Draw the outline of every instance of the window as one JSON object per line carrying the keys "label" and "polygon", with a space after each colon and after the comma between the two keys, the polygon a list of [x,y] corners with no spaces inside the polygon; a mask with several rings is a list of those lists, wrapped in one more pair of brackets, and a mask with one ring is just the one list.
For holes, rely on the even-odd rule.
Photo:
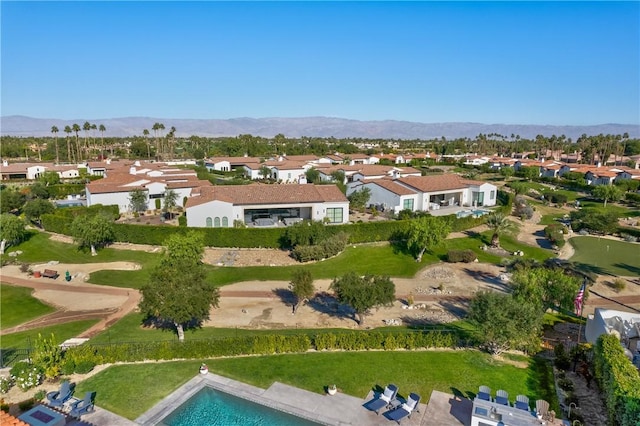
{"label": "window", "polygon": [[214,227],[220,227],[220,219],[219,217],[215,217],[214,220]]}
{"label": "window", "polygon": [[403,209],[408,210],[406,209],[413,211],[414,207],[414,199],[405,199],[403,202]]}
{"label": "window", "polygon": [[342,223],[343,221],[343,209],[341,208],[327,208],[327,212],[326,216],[329,220],[330,223]]}
{"label": "window", "polygon": [[223,218],[222,216],[222,227],[228,227],[228,219],[225,215]]}
{"label": "window", "polygon": [[494,200],[495,198],[495,192],[493,189],[490,193],[490,200]]}
{"label": "window", "polygon": [[212,227],[212,219],[211,217],[207,217],[206,220],[206,227]]}

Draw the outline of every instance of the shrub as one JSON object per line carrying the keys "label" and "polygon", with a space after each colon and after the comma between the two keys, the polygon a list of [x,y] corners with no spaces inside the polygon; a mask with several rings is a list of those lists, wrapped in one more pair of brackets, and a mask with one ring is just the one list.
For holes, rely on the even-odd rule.
{"label": "shrub", "polygon": [[558,223],[554,223],[547,226],[544,230],[545,237],[553,244],[559,247],[563,247],[565,243],[564,234],[564,229],[565,231],[564,225]]}
{"label": "shrub", "polygon": [[46,391],[44,390],[40,390],[36,392],[33,398],[34,400],[39,401],[43,400],[44,399],[46,395]]}
{"label": "shrub", "polygon": [[564,344],[560,343],[554,347],[554,354],[555,358],[554,360],[554,364],[557,368],[561,370],[565,370],[565,371],[569,369],[571,365],[571,361],[569,355],[565,349]]}
{"label": "shrub", "polygon": [[62,362],[62,350],[57,343],[54,335],[52,333],[50,339],[44,338],[40,333],[34,344],[34,349],[31,355],[31,360],[38,369],[43,372],[46,379],[53,379],[59,376]]}
{"label": "shrub", "polygon": [[40,384],[42,379],[42,375],[39,369],[35,366],[25,362],[17,362],[11,370],[11,374],[15,379],[15,383],[21,390],[25,391],[34,387]]}
{"label": "shrub", "polygon": [[76,364],[75,364],[74,360],[65,358],[65,359],[61,366],[61,374],[64,375],[70,375],[74,373],[75,371]]}
{"label": "shrub", "polygon": [[450,250],[447,254],[447,258],[448,262],[455,263],[460,262],[469,263],[473,262],[477,259],[477,255],[474,251],[470,249],[464,250]]}
{"label": "shrub", "polygon": [[513,214],[518,217],[519,217],[523,220],[532,218],[534,213],[533,209],[522,196],[519,195],[515,197]]}
{"label": "shrub", "polygon": [[626,288],[626,282],[624,279],[618,278],[613,281],[612,286],[618,293]]}
{"label": "shrub", "polygon": [[13,385],[13,380],[11,376],[0,376],[0,394],[6,394]]}
{"label": "shrub", "polygon": [[574,385],[572,381],[569,379],[566,378],[558,380],[558,384],[560,387],[562,389],[566,391],[573,391],[574,387]]}
{"label": "shrub", "polygon": [[74,372],[80,374],[85,374],[90,372],[94,368],[96,364],[94,361],[88,360],[85,360],[81,361],[77,364],[75,366]]}
{"label": "shrub", "polygon": [[26,400],[19,403],[18,406],[20,410],[20,411],[24,412],[29,410],[34,407],[36,400],[35,402],[34,398],[30,398]]}
{"label": "shrub", "polygon": [[180,227],[186,227],[187,225],[187,217],[184,215],[182,215],[178,217],[178,223]]}

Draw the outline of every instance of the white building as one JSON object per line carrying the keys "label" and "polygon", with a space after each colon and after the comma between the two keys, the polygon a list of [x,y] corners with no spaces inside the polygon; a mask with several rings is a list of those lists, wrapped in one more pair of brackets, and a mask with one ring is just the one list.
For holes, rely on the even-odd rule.
{"label": "white building", "polygon": [[188,199],[186,204],[187,226],[192,227],[232,227],[236,220],[251,226],[274,226],[290,224],[303,219],[308,219],[336,224],[349,223],[349,202],[343,193],[334,185],[291,184],[273,185],[252,184],[241,186],[215,186],[203,187],[199,196]]}
{"label": "white building", "polygon": [[637,355],[638,365],[640,368],[640,313],[627,312],[601,308],[596,308],[594,314],[588,315],[585,331],[586,340],[594,345],[601,334],[615,334],[621,341],[624,347],[628,349],[632,355]]}
{"label": "white building", "polygon": [[497,189],[495,185],[479,181],[466,180],[455,174],[446,174],[431,176],[409,176],[396,179],[382,179],[366,180],[349,184],[347,190],[347,195],[366,187],[371,190],[370,205],[379,205],[392,210],[396,213],[402,210],[421,211],[438,210],[442,208],[466,206],[470,207],[495,206],[497,201]]}

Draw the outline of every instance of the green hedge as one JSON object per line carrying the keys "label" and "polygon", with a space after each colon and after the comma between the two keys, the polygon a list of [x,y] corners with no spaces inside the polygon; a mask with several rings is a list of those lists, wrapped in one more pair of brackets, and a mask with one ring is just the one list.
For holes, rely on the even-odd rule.
{"label": "green hedge", "polygon": [[614,335],[601,335],[597,342],[594,351],[595,376],[604,395],[608,413],[609,423],[621,426],[640,426],[640,375],[637,370],[625,355],[619,340]]}
{"label": "green hedge", "polygon": [[151,360],[190,359],[246,355],[267,355],[281,353],[298,353],[310,350],[385,350],[404,349],[409,350],[427,348],[453,348],[456,344],[456,336],[452,333],[435,331],[425,332],[414,331],[384,332],[365,332],[323,333],[310,336],[305,334],[295,335],[265,335],[230,337],[212,340],[197,340],[123,343],[100,345],[85,344],[67,349],[65,353],[65,361],[77,365],[91,362],[97,364]]}

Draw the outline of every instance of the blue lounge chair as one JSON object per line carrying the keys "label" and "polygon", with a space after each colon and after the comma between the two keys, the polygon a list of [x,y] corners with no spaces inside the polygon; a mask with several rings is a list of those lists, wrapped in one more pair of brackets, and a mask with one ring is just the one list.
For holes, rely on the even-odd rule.
{"label": "blue lounge chair", "polygon": [[74,417],[78,418],[82,415],[90,412],[94,410],[94,404],[96,392],[86,392],[84,398],[81,400],[76,401],[71,404],[71,410],[69,414]]}
{"label": "blue lounge chair", "polygon": [[496,393],[495,403],[502,405],[509,406],[510,406],[508,398],[508,394],[506,391],[502,390],[498,390]]}
{"label": "blue lounge chair", "polygon": [[380,394],[378,398],[365,405],[368,410],[375,411],[378,415],[380,410],[384,408],[389,407],[396,398],[398,390],[397,386],[393,384],[388,384],[390,385],[386,386],[382,394]]}
{"label": "blue lounge chair", "polygon": [[66,380],[61,383],[60,389],[58,391],[54,391],[47,393],[46,397],[50,406],[55,407],[62,407],[64,403],[70,399],[72,395],[73,390],[69,381]]}
{"label": "blue lounge chair", "polygon": [[408,417],[410,418],[413,412],[418,411],[418,405],[421,398],[420,396],[414,393],[410,393],[406,403],[402,404],[400,407],[389,411],[385,414],[388,419],[395,421],[399,424],[403,418]]}
{"label": "blue lounge chair", "polygon": [[480,386],[479,388],[479,392],[477,393],[476,398],[481,399],[479,400],[491,401],[491,389],[487,386]]}
{"label": "blue lounge chair", "polygon": [[530,411],[529,403],[529,399],[527,396],[523,395],[517,395],[515,404],[514,407],[523,410]]}

